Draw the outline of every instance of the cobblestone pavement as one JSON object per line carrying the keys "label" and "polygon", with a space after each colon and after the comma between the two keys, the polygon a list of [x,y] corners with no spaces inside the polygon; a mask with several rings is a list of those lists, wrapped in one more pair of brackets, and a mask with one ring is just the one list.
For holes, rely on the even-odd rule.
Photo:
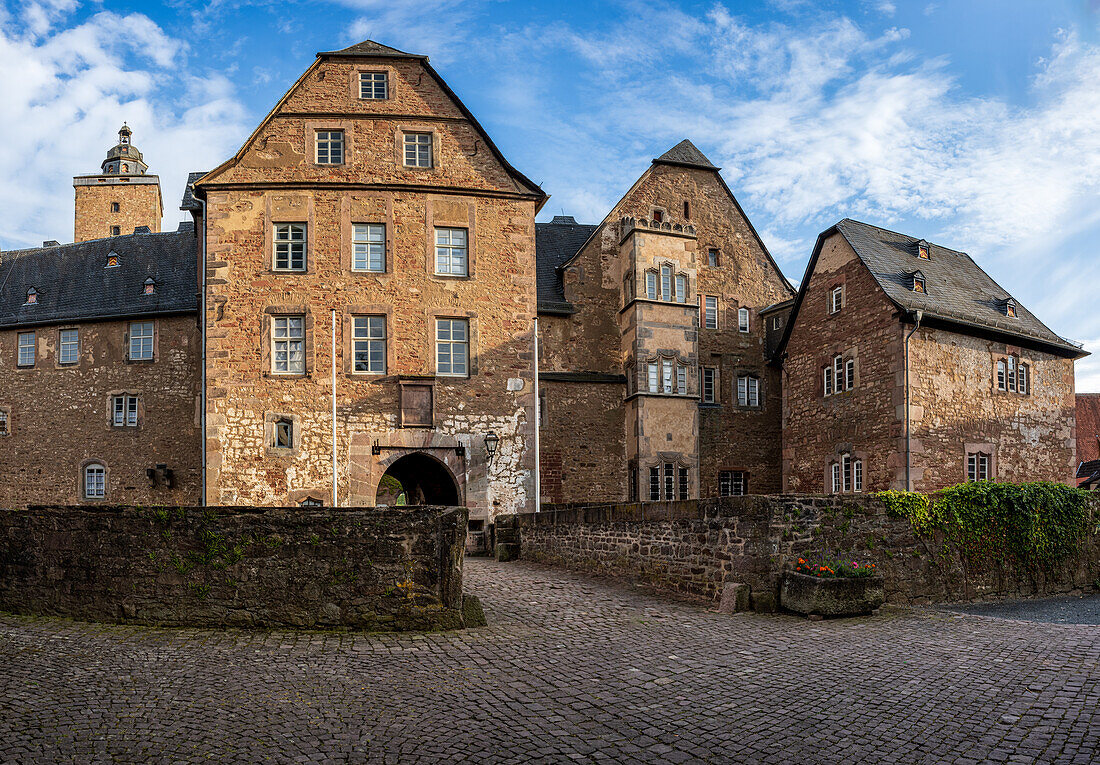
{"label": "cobblestone pavement", "polygon": [[483,597],[490,627],[461,632],[421,635],[224,632],[92,625],[64,620],[0,616],[0,762],[458,762],[856,762],[1096,761],[1100,735],[1100,627],[1026,623],[932,610],[890,611],[876,618],[814,622],[788,616],[724,615],[634,592],[624,587],[528,564],[469,560],[466,589]]}
{"label": "cobblestone pavement", "polygon": [[1086,595],[1071,595],[1043,598],[1032,598],[998,602],[965,604],[944,607],[950,610],[965,613],[1026,621],[1078,624],[1100,625],[1100,594],[1091,593]]}

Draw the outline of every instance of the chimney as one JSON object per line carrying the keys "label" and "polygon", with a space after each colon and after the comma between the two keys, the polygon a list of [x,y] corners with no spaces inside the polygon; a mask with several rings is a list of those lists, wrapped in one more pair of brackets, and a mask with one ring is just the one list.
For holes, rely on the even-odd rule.
{"label": "chimney", "polygon": [[59,242],[55,240],[47,240],[43,242],[43,247],[54,247],[61,246]]}
{"label": "chimney", "polygon": [[147,234],[151,233],[149,226],[145,225],[143,226],[137,226],[134,230],[134,234]]}

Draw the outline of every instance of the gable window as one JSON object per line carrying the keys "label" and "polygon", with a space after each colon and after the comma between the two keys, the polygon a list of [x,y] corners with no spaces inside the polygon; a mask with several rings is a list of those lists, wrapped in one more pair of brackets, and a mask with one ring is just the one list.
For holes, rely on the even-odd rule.
{"label": "gable window", "polygon": [[106,497],[106,471],[104,465],[97,463],[92,463],[85,466],[83,473],[83,491],[85,499],[100,499]]}
{"label": "gable window", "polygon": [[304,271],[306,267],[306,224],[274,224],[274,238],[273,269],[281,271]]}
{"label": "gable window", "polygon": [[37,291],[34,287],[30,287],[27,292],[25,305],[33,305],[37,304],[38,300],[38,296]]}
{"label": "gable window", "polygon": [[1030,394],[1029,383],[1029,364],[1020,362],[1017,367],[1017,389],[1020,394]]}
{"label": "gable window", "polygon": [[741,307],[738,312],[739,332],[746,333],[750,331],[750,312],[748,308]]}
{"label": "gable window", "polygon": [[404,133],[404,163],[406,167],[421,168],[433,168],[432,147],[432,133]]}
{"label": "gable window", "polygon": [[687,299],[687,277],[682,274],[678,274],[675,278],[676,302],[681,303],[685,303]]}
{"label": "gable window", "polygon": [[661,209],[654,208],[652,211],[652,220],[657,223],[663,222],[664,218],[664,213]]}
{"label": "gable window", "polygon": [[1011,392],[1016,392],[1017,388],[1016,359],[1011,355],[1007,360],[1008,375],[1007,373],[1008,390]]}
{"label": "gable window", "polygon": [[136,427],[138,424],[138,397],[131,395],[120,395],[112,397],[112,427]]}
{"label": "gable window", "polygon": [[355,372],[375,374],[384,374],[386,370],[386,351],[385,316],[355,316],[353,320],[353,354],[354,364],[353,368]]}
{"label": "gable window", "polygon": [[987,481],[990,477],[990,455],[982,452],[976,452],[967,454],[967,481],[972,482]]}
{"label": "gable window", "polygon": [[151,278],[146,279],[143,286],[143,295],[151,295],[155,294],[156,281]]}
{"label": "gable window", "polygon": [[294,434],[293,421],[288,418],[279,418],[273,423],[272,440],[272,447],[276,449],[294,449]]}
{"label": "gable window", "polygon": [[658,467],[651,467],[649,473],[649,495],[650,501],[660,501],[660,471]]}
{"label": "gable window", "polygon": [[840,285],[832,289],[830,300],[830,313],[837,313],[843,308],[843,289]]}
{"label": "gable window", "polygon": [[689,481],[689,470],[685,467],[680,467],[678,471],[678,497],[682,502],[689,499],[690,484]]}
{"label": "gable window", "polygon": [[912,290],[917,293],[927,294],[925,276],[919,271],[912,273]]}
{"label": "gable window", "polygon": [[657,273],[654,271],[650,270],[645,272],[646,284],[646,297],[651,300],[658,300]]}
{"label": "gable window", "polygon": [[1017,304],[1012,300],[1010,299],[1005,302],[1005,315],[1010,318],[1017,318]]}
{"label": "gable window", "polygon": [[109,236],[115,237],[120,235],[120,226],[111,226],[109,230]]}
{"label": "gable window", "polygon": [[714,296],[704,296],[704,327],[708,329],[718,329],[718,298]]}
{"label": "gable window", "polygon": [[744,407],[757,407],[760,405],[759,392],[759,380],[755,376],[747,375],[742,375],[737,377],[737,385],[738,405]]}
{"label": "gable window", "polygon": [[120,202],[112,202],[110,206],[110,210],[112,213],[116,213],[120,211]]}
{"label": "gable window", "polygon": [[711,267],[717,267],[719,262],[719,253],[718,249],[714,248],[710,248],[707,252],[707,265]]}
{"label": "gable window", "polygon": [[717,372],[716,368],[706,367],[702,369],[702,402],[711,404],[715,402],[715,397]]}
{"label": "gable window", "polygon": [[460,276],[468,276],[468,262],[467,233],[466,229],[456,228],[435,228],[436,242],[436,274]]}
{"label": "gable window", "polygon": [[278,374],[305,374],[304,323],[304,316],[298,316],[287,316],[273,317],[271,326],[272,336],[272,372]]}
{"label": "gable window", "polygon": [[721,471],[719,474],[719,484],[720,496],[744,496],[746,493],[747,481],[747,473],[740,471]]}
{"label": "gable window", "polygon": [[669,501],[674,500],[674,484],[675,480],[674,467],[673,463],[665,463],[663,467],[664,488],[663,493],[664,500]]}
{"label": "gable window", "polygon": [[688,200],[683,201],[683,216],[685,220],[690,220],[691,215],[690,214],[690,205]]}
{"label": "gable window", "polygon": [[34,332],[18,333],[18,341],[17,366],[22,367],[33,367],[35,363],[35,353],[36,345]]}
{"label": "gable window", "polygon": [[388,76],[386,72],[360,72],[359,78],[360,82],[360,99],[383,100],[388,98]]}
{"label": "gable window", "polygon": [[917,251],[918,258],[926,260],[930,260],[930,248],[928,242],[921,240],[923,241],[918,242]]}
{"label": "gable window", "polygon": [[7,409],[0,409],[0,436],[6,436],[10,435],[9,412]]}
{"label": "gable window", "polygon": [[352,269],[356,271],[377,272],[385,272],[385,226],[381,224],[355,224],[353,228],[352,246],[353,250]]}
{"label": "gable window", "polygon": [[73,365],[77,363],[79,354],[79,334],[77,329],[66,329],[60,331],[58,363],[62,365]]}
{"label": "gable window", "polygon": [[316,164],[335,165],[343,164],[344,158],[344,132],[340,130],[316,131]]}
{"label": "gable window", "polygon": [[661,267],[661,300],[668,302],[672,300],[672,267],[666,265]]}
{"label": "gable window", "polygon": [[154,334],[153,322],[132,322],[130,326],[129,341],[129,360],[136,361],[152,360],[154,356]]}
{"label": "gable window", "polygon": [[437,374],[448,376],[468,376],[468,352],[469,338],[468,321],[464,319],[436,319],[436,348]]}
{"label": "gable window", "polygon": [[1021,362],[1013,355],[1006,358],[998,360],[996,365],[997,389],[1001,391],[1016,392],[1027,395],[1030,391],[1030,366],[1025,362]]}

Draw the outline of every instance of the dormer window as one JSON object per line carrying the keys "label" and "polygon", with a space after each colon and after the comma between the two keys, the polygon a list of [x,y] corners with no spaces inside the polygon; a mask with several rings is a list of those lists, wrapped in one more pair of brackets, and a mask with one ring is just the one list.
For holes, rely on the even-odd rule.
{"label": "dormer window", "polygon": [[924,260],[930,260],[930,249],[928,241],[921,240],[917,245],[917,257]]}
{"label": "dormer window", "polygon": [[119,266],[119,258],[118,254],[112,251],[107,256],[105,268],[115,268]]}
{"label": "dormer window", "polygon": [[37,304],[38,300],[37,292],[35,288],[31,287],[27,292],[25,305],[33,305]]}
{"label": "dormer window", "polygon": [[919,271],[912,273],[912,290],[917,293],[927,294],[925,276]]}
{"label": "dormer window", "polygon": [[155,294],[155,289],[156,285],[155,280],[151,278],[146,279],[143,286],[143,295],[151,295]]}
{"label": "dormer window", "polygon": [[1010,318],[1018,318],[1017,305],[1013,299],[1009,299],[1005,302],[1004,307],[1005,315]]}

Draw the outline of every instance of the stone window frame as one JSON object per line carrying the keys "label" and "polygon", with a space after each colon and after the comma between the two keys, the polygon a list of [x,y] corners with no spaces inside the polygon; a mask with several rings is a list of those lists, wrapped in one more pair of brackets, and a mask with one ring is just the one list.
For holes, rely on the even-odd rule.
{"label": "stone window frame", "polygon": [[[309,165],[315,169],[320,170],[327,168],[345,168],[350,166],[353,149],[356,145],[356,123],[352,120],[330,119],[310,119],[304,121],[303,145],[303,153],[308,159]],[[319,163],[317,160],[318,132],[343,132],[343,142],[342,163]]]}
{"label": "stone window frame", "polygon": [[[392,375],[396,361],[396,344],[393,337],[393,304],[378,303],[376,304],[355,304],[345,305],[340,315],[341,327],[339,332],[342,356],[341,370],[346,378],[355,379],[377,380]],[[354,372],[354,317],[383,316],[385,323],[385,361],[386,373]]]}
{"label": "stone window frame", "polygon": [[[36,330],[28,330],[26,331],[18,331],[15,336],[16,342],[15,355],[16,369],[30,370],[35,368],[38,360],[38,339]],[[32,356],[31,363],[27,364],[20,361],[20,349],[23,347],[20,339],[28,335],[33,339],[31,344],[32,352]]]}
{"label": "stone window frame", "polygon": [[12,407],[9,405],[0,405],[0,438],[12,435]]}
{"label": "stone window frame", "polygon": [[[55,368],[62,369],[70,369],[79,367],[81,360],[81,346],[80,327],[73,325],[62,325],[57,328],[57,350],[55,356]],[[76,352],[75,360],[67,362],[62,361],[63,335],[66,332],[76,332]]]}
{"label": "stone window frame", "polygon": [[[393,276],[396,247],[394,239],[396,228],[394,217],[394,202],[392,193],[368,193],[342,195],[340,209],[340,243],[342,267],[349,275],[358,278],[388,279]],[[382,272],[358,270],[354,269],[354,254],[353,241],[355,225],[383,225],[385,230],[385,268]],[[353,214],[352,206],[354,198],[366,204],[382,208],[375,212]]]}
{"label": "stone window frame", "polygon": [[[447,310],[441,309],[425,309],[428,346],[430,350],[431,368],[431,376],[451,381],[459,381],[471,379],[477,375],[479,370],[478,344],[479,336],[479,317],[476,311]],[[437,319],[465,319],[467,323],[467,354],[467,375],[440,375],[437,371],[437,330],[436,323]]]}
{"label": "stone window frame", "polygon": [[[394,144],[396,165],[400,171],[414,173],[440,174],[440,163],[442,138],[440,128],[434,124],[413,122],[395,127]],[[405,136],[412,134],[426,134],[431,136],[430,151],[430,165],[426,167],[405,165]]]}
{"label": "stone window frame", "polygon": [[109,237],[116,237],[121,235],[121,230],[119,225],[109,226]]}
{"label": "stone window frame", "polygon": [[650,208],[649,220],[659,224],[662,223],[668,222],[668,210],[662,206],[656,205],[652,205]]}
{"label": "stone window frame", "polygon": [[120,201],[112,201],[110,204],[110,213],[120,213]]}
{"label": "stone window frame", "polygon": [[[350,234],[349,243],[350,252],[349,269],[353,274],[374,275],[382,275],[391,271],[391,252],[390,247],[391,237],[390,226],[385,222],[352,221],[349,230]],[[358,242],[355,237],[356,227],[372,227],[373,226],[381,227],[383,232],[382,243],[382,266],[381,270],[369,269],[370,257],[369,247],[373,242],[369,238],[369,228],[366,243],[368,247],[367,260],[368,268],[355,268],[355,246]]]}
{"label": "stone window frame", "polygon": [[[826,462],[824,470],[824,486],[826,494],[849,494],[866,493],[867,477],[867,467],[869,459],[869,453],[863,450],[854,449],[850,444],[844,444],[835,448],[834,455]],[[860,489],[855,490],[855,477],[857,463],[860,469],[861,479]],[[839,490],[834,490],[834,469],[837,471],[841,485]],[[846,456],[849,461],[846,473],[844,462]]]}
{"label": "stone window frame", "polygon": [[[766,391],[765,376],[758,369],[739,367],[734,369],[731,376],[733,385],[732,394],[732,402],[734,407],[739,410],[758,412],[765,410],[766,406]],[[757,404],[741,404],[739,393],[740,382],[741,378],[752,378],[756,380],[757,386]]]}
{"label": "stone window frame", "polygon": [[[110,482],[111,470],[107,461],[96,457],[86,459],[81,462],[77,476],[77,495],[83,503],[105,503],[111,498],[111,486]],[[87,469],[93,465],[97,465],[103,468],[104,478],[104,494],[100,497],[91,497],[87,495],[86,475]]]}
{"label": "stone window frame", "polygon": [[[1011,350],[1001,354],[995,354],[993,358],[992,375],[992,393],[999,395],[1030,396],[1033,388],[1033,364],[1029,361],[1023,360],[1017,350]],[[1002,365],[1004,365],[1004,376],[1005,386],[1001,388]],[[1023,389],[1021,389],[1021,376],[1023,380]]]}
{"label": "stone window frame", "polygon": [[[721,316],[722,312],[721,303],[721,297],[716,295],[708,295],[700,293],[699,298],[700,324],[700,328],[704,329],[717,331],[721,330]],[[715,325],[712,327],[707,325],[706,301],[712,298],[715,302]]]}
{"label": "stone window frame", "polygon": [[[265,306],[261,314],[260,352],[261,362],[261,376],[266,379],[292,380],[312,377],[315,364],[315,351],[314,342],[315,330],[314,317],[308,304],[270,304]],[[272,344],[274,325],[273,319],[277,317],[292,317],[301,315],[304,319],[303,326],[304,352],[304,371],[300,373],[278,373],[273,371],[273,351]]]}
{"label": "stone window frame", "polygon": [[[698,380],[699,378],[699,397],[701,405],[712,407],[720,406],[722,398],[721,395],[721,373],[719,365],[710,366],[706,365],[699,365]],[[710,401],[706,397],[706,372],[712,373],[711,394]]]}
{"label": "stone window frame", "polygon": [[[704,265],[710,268],[720,268],[722,261],[722,252],[721,248],[715,245],[708,245],[704,247],[705,253],[705,259],[703,265]],[[709,262],[711,253],[714,253],[714,263]]]}
{"label": "stone window frame", "polygon": [[844,284],[836,284],[829,290],[828,307],[828,315],[834,315],[838,314],[843,310],[845,301]]}
{"label": "stone window frame", "polygon": [[[263,439],[264,456],[268,458],[295,458],[300,455],[302,438],[302,419],[300,415],[265,410],[263,428]],[[275,429],[276,423],[289,420],[292,428],[291,434],[292,440],[291,448],[275,447]]]}
{"label": "stone window frame", "polygon": [[[665,455],[657,454],[659,456],[637,460],[636,466],[638,470],[639,480],[645,480],[644,491],[639,491],[639,496],[645,496],[645,501],[680,501],[682,469],[688,471],[688,484],[687,488],[689,499],[691,495],[692,484],[691,475],[695,466],[688,460],[681,455]],[[655,467],[659,472],[659,499],[653,500],[651,490],[651,471]],[[665,497],[667,485],[665,468],[668,464],[672,466],[672,480],[671,497]]]}
{"label": "stone window frame", "polygon": [[[136,365],[154,364],[160,357],[159,348],[160,324],[154,317],[132,320],[127,322],[124,333],[124,342],[126,350],[126,363]],[[131,351],[131,333],[134,324],[150,323],[153,325],[152,346],[152,354],[151,358],[145,359],[138,359],[132,358]]]}
{"label": "stone window frame", "polygon": [[969,460],[972,455],[985,455],[988,459],[988,477],[983,480],[996,481],[998,474],[998,461],[996,444],[992,442],[968,442],[964,443],[962,463],[964,482],[969,482]]}
{"label": "stone window frame", "polygon": [[[465,226],[440,225],[436,223],[432,229],[432,275],[436,277],[466,279],[470,278],[470,261],[471,237],[469,229]],[[457,273],[451,270],[440,272],[439,267],[439,257],[438,248],[442,246],[449,250],[454,251],[460,249],[454,241],[441,245],[439,241],[440,232],[449,232],[448,237],[453,237],[455,232],[463,231],[464,244],[461,249],[464,254],[464,272]],[[454,255],[448,257],[449,264],[453,265]]]}
{"label": "stone window frame", "polygon": [[[394,100],[395,87],[397,78],[393,76],[396,70],[391,67],[383,65],[373,65],[368,67],[353,67],[350,76],[350,85],[353,98],[357,101],[374,102]],[[361,83],[363,74],[386,74],[386,94],[384,98],[363,97]]]}
{"label": "stone window frame", "polygon": [[[465,204],[465,214],[457,216],[445,213],[440,207],[429,201],[427,208],[427,217],[424,238],[425,251],[424,268],[429,279],[437,281],[467,281],[475,279],[477,275],[479,241],[478,234],[476,202],[471,201]],[[467,231],[467,262],[466,274],[441,274],[436,271],[436,228],[461,228]]]}
{"label": "stone window frame", "polygon": [[[750,471],[738,467],[728,466],[723,466],[718,471],[718,486],[719,488],[718,497],[747,496],[749,493],[748,489],[751,476]],[[738,475],[742,476],[742,490],[741,494],[735,493],[726,494],[722,492],[722,482],[724,474]]]}
{"label": "stone window frame", "polygon": [[[139,431],[143,429],[145,420],[145,411],[144,398],[139,391],[131,388],[125,389],[116,389],[108,391],[106,395],[106,424],[108,429],[112,431]],[[137,420],[135,425],[129,425],[125,423],[125,404],[124,407],[124,421],[122,425],[116,425],[114,421],[114,400],[120,397],[136,399],[136,412]]]}
{"label": "stone window frame", "polygon": [[[311,124],[307,124],[307,135],[312,135],[313,139],[313,166],[321,168],[343,167],[347,165],[350,146],[349,134],[343,125],[330,126]],[[340,133],[340,162],[320,162],[319,155],[321,144],[320,133],[330,134],[335,133]],[[332,138],[326,139],[331,142]],[[331,146],[329,150],[331,156]]]}
{"label": "stone window frame", "polygon": [[743,334],[751,333],[752,312],[750,308],[743,306],[738,306],[738,331]]}
{"label": "stone window frame", "polygon": [[[312,197],[302,197],[296,194],[277,194],[267,193],[264,199],[264,254],[265,259],[264,272],[273,275],[290,278],[316,272],[315,234],[317,230],[315,219],[314,202]],[[299,270],[275,269],[274,231],[275,225],[296,224],[305,226],[305,269]],[[291,198],[300,199],[304,204],[304,210],[289,213],[284,211],[276,212],[273,208],[275,198]]]}
{"label": "stone window frame", "polygon": [[[847,349],[835,350],[819,362],[819,367],[822,371],[822,386],[819,390],[821,398],[830,398],[852,392],[860,387],[860,367],[858,352],[856,346]],[[840,360],[839,374],[839,378],[837,374],[837,360]],[[839,386],[840,379],[846,383],[844,387]],[[846,385],[850,376],[851,386]],[[831,380],[831,391],[829,386]],[[849,367],[851,371],[849,376]]]}

